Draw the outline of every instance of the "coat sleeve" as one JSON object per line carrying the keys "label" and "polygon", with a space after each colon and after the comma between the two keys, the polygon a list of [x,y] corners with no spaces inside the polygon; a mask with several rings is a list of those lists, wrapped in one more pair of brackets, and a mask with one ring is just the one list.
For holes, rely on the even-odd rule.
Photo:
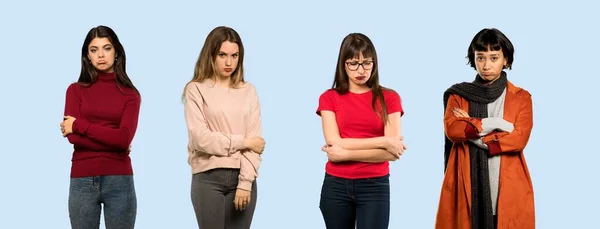
{"label": "coat sleeve", "polygon": [[482,130],[481,119],[476,118],[472,118],[456,117],[453,112],[453,108],[459,108],[463,110],[468,112],[468,103],[463,103],[458,95],[450,95],[445,109],[444,122],[444,128],[447,138],[453,142],[462,142],[466,141],[470,139],[475,139],[480,138],[479,134]]}
{"label": "coat sleeve", "polygon": [[504,153],[508,153],[521,152],[526,146],[528,142],[533,125],[533,115],[531,95],[527,91],[523,90],[519,92],[520,96],[519,105],[518,103],[519,109],[517,118],[514,124],[514,129],[511,133],[505,132],[493,132],[485,136],[483,140],[488,146],[490,155],[496,155]]}

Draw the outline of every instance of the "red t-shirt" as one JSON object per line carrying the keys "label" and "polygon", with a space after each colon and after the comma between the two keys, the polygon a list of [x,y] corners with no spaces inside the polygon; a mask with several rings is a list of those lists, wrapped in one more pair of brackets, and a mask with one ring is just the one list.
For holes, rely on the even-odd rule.
{"label": "red t-shirt", "polygon": [[[341,138],[371,138],[384,136],[384,124],[382,120],[373,109],[372,104],[372,99],[373,95],[371,91],[360,94],[349,92],[342,95],[331,89],[323,93],[319,99],[319,106],[316,113],[320,116],[320,111],[326,110],[334,112],[336,116],[336,120]],[[349,179],[356,179],[378,177],[389,174],[389,162],[370,163],[349,161],[347,162],[334,162],[328,161],[326,165],[326,173],[333,176]],[[400,112],[401,116],[404,114],[401,104],[401,98],[394,90],[384,89],[383,92],[388,114]]]}

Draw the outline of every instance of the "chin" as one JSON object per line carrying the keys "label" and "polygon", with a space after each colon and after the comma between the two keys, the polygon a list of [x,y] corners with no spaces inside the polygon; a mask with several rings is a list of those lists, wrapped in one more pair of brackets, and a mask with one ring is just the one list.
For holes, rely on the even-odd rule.
{"label": "chin", "polygon": [[224,72],[223,72],[219,75],[222,77],[231,77],[232,73]]}

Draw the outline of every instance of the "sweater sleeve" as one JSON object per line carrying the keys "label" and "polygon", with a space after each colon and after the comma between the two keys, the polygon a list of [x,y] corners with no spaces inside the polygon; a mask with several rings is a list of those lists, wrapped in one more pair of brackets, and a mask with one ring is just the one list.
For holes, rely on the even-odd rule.
{"label": "sweater sleeve", "polygon": [[[257,153],[247,150],[241,151],[242,155],[240,169],[240,174],[238,184],[238,188],[245,190],[251,190],[252,184],[254,180],[258,177],[258,170],[260,166],[262,160],[261,156]],[[261,122],[261,118],[260,105],[257,93],[254,87],[252,87],[250,105],[251,103],[251,111],[247,125],[246,130],[246,137],[262,137]]]}
{"label": "sweater sleeve", "polygon": [[211,130],[206,120],[203,105],[202,95],[198,87],[191,82],[185,89],[185,103],[184,110],[188,133],[188,148],[193,151],[200,151],[204,153],[220,156],[228,156],[244,148],[244,135],[228,134]]}
{"label": "sweater sleeve", "polygon": [[[101,151],[118,151],[125,150],[118,147],[111,146],[94,140],[76,133],[72,133],[66,136],[70,143],[74,145],[75,148],[82,148]],[[69,86],[66,93],[66,97],[64,115],[69,116],[75,117],[77,120],[82,119],[80,112],[80,102],[81,102],[78,88],[80,87],[75,83]]]}
{"label": "sweater sleeve", "polygon": [[533,127],[533,113],[531,96],[526,90],[522,90],[519,103],[515,106],[519,106],[519,110],[518,115],[514,124],[514,130],[511,132],[503,132],[495,131],[483,137],[483,142],[488,145],[490,155],[496,155],[506,153],[514,153],[523,151],[527,144]]}
{"label": "sweater sleeve", "polygon": [[73,132],[102,143],[106,145],[120,149],[128,149],[133,139],[137,128],[141,99],[138,94],[129,95],[118,128],[105,127],[90,122],[81,118],[76,119],[73,124]]}

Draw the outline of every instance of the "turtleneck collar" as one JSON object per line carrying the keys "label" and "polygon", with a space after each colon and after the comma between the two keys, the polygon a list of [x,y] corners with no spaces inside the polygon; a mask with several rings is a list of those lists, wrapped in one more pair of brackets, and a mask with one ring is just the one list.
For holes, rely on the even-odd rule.
{"label": "turtleneck collar", "polygon": [[110,73],[108,73],[97,71],[98,75],[98,80],[101,81],[109,81],[111,82],[115,80],[116,76],[114,72]]}

